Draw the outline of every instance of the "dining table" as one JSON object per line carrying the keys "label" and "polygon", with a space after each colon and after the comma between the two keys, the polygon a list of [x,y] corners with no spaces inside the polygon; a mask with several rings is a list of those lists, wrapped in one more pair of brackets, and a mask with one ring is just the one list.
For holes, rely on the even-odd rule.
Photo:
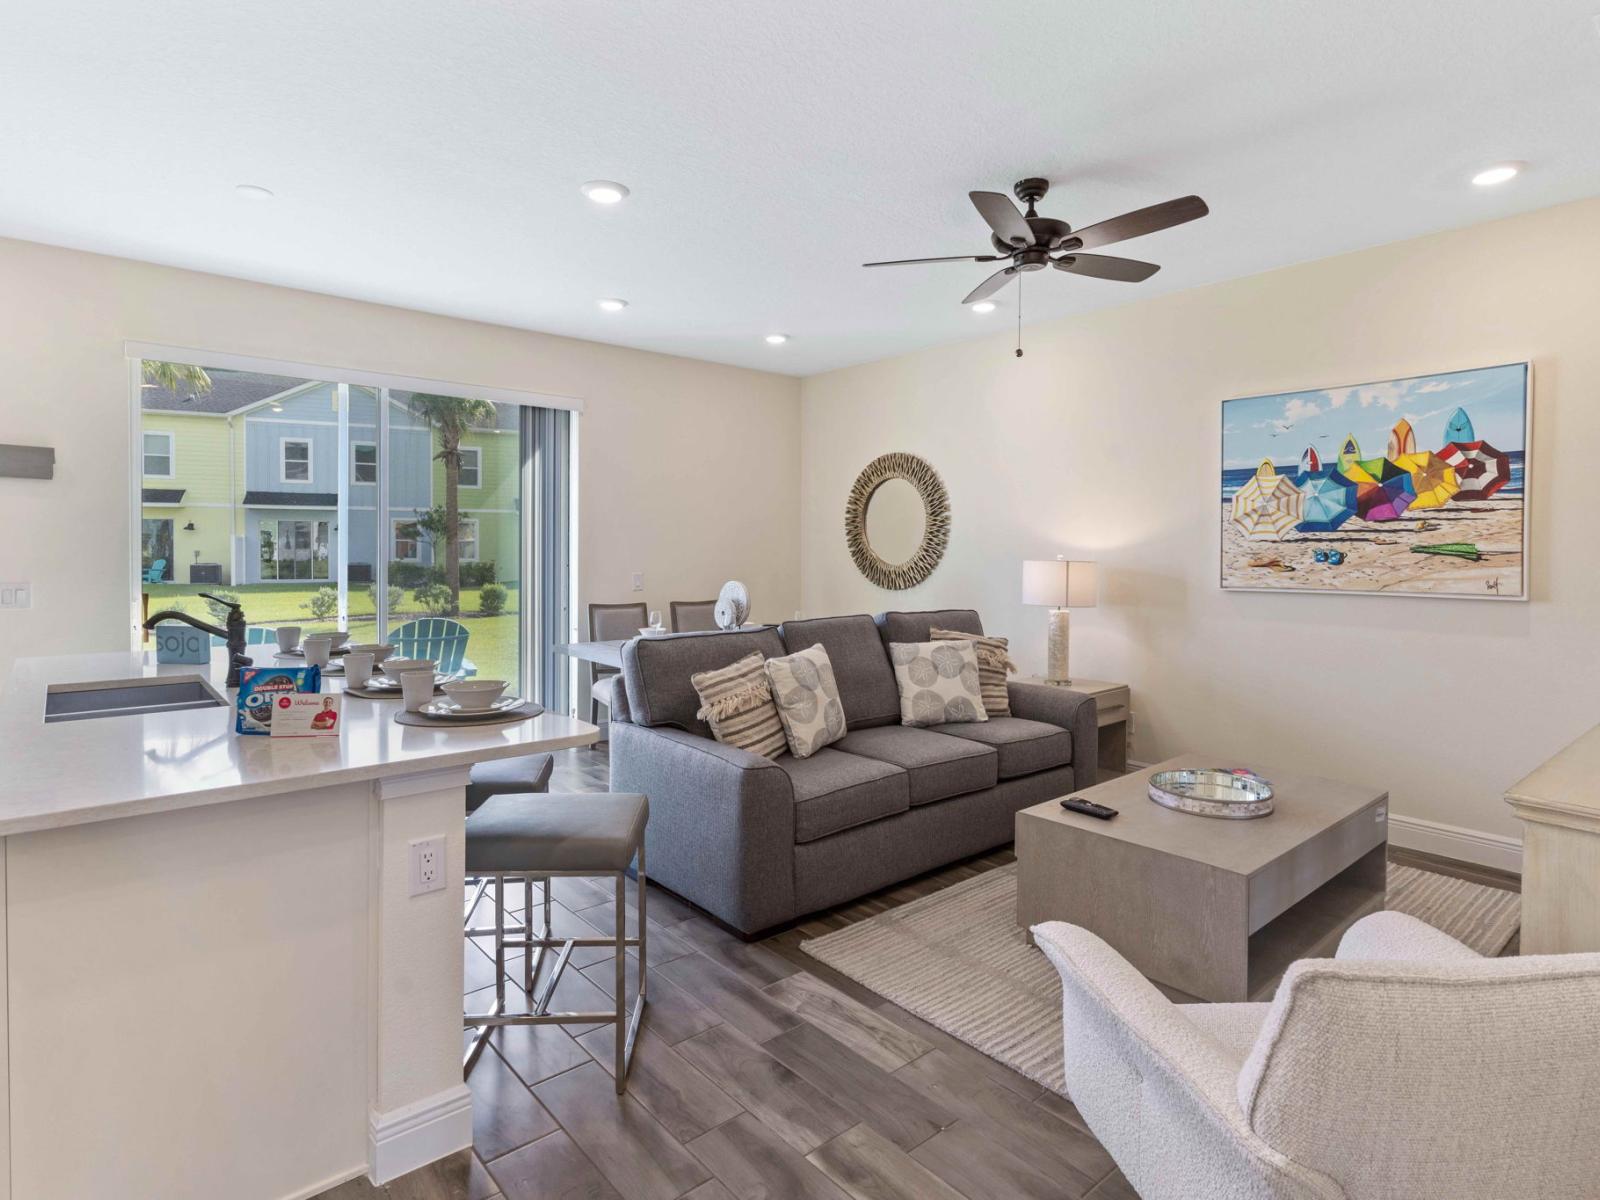
{"label": "dining table", "polygon": [[590,662],[599,666],[621,671],[622,664],[622,649],[627,639],[586,641],[555,645],[554,650],[574,659]]}

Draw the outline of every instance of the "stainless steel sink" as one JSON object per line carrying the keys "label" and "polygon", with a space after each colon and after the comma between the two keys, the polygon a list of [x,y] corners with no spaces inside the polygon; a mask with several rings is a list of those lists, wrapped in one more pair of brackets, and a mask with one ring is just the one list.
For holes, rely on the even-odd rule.
{"label": "stainless steel sink", "polygon": [[93,685],[53,685],[47,690],[44,719],[46,723],[224,707],[228,702],[206,682],[198,677],[158,678]]}

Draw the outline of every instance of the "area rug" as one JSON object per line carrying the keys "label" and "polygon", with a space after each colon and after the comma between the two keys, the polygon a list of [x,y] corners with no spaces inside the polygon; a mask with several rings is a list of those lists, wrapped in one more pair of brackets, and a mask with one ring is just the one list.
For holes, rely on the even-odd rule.
{"label": "area rug", "polygon": [[[1015,924],[1016,868],[1013,863],[800,945],[804,951],[867,988],[1046,1087],[1062,1093],[1060,978],[1043,953],[1027,943]],[[1389,864],[1388,908],[1414,915],[1486,955],[1498,955],[1520,927],[1520,898],[1518,894],[1405,866]]]}

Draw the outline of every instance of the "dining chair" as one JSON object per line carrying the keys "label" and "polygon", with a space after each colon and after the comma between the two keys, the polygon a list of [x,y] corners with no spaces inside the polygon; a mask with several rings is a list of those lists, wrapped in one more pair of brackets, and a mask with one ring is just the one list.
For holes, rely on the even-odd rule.
{"label": "dining chair", "polygon": [[[643,601],[617,604],[590,603],[587,610],[589,641],[626,640],[637,636],[648,620],[648,607]],[[616,679],[619,673],[616,669],[590,663],[590,723],[599,725],[598,707],[604,705],[610,712]]]}
{"label": "dining chair", "polygon": [[672,632],[711,631],[718,629],[715,618],[715,611],[717,600],[703,601],[672,601],[669,606]]}

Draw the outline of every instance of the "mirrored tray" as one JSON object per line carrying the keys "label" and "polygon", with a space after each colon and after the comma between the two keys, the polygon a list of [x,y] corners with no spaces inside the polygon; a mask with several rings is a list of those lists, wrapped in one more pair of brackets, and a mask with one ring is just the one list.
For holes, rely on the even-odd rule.
{"label": "mirrored tray", "polygon": [[1190,768],[1157,772],[1149,781],[1148,794],[1150,799],[1166,807],[1189,814],[1230,819],[1249,819],[1268,815],[1274,808],[1274,790],[1269,782],[1245,769],[1207,768]]}

